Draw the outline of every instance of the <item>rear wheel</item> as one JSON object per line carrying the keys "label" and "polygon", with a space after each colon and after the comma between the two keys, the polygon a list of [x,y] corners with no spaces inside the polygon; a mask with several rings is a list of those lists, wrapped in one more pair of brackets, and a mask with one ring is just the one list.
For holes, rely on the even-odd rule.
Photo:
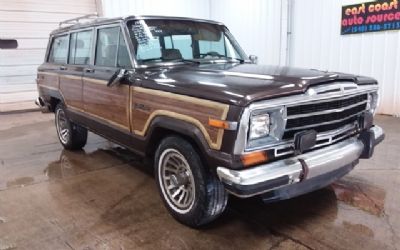
{"label": "rear wheel", "polygon": [[87,129],[81,126],[70,121],[67,116],[65,110],[65,106],[60,102],[55,109],[55,123],[58,137],[60,142],[65,149],[72,150],[77,150],[82,149],[86,145],[88,132]]}
{"label": "rear wheel", "polygon": [[162,200],[172,216],[180,222],[191,227],[198,227],[214,220],[224,211],[228,200],[228,195],[220,181],[204,167],[199,155],[194,148],[188,141],[176,136],[172,136],[164,139],[160,144],[156,152],[155,159],[155,169],[156,179]]}

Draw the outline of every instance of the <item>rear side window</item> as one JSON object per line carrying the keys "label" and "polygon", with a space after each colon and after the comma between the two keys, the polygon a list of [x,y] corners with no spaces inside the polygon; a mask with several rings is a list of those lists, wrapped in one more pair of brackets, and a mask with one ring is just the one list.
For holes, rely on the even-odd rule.
{"label": "rear side window", "polygon": [[54,38],[52,43],[48,60],[48,62],[53,63],[59,64],[63,64],[67,63],[68,51],[68,34],[64,36],[56,37]]}
{"label": "rear side window", "polygon": [[69,64],[79,64],[77,65],[85,64],[89,64],[90,62],[91,51],[92,43],[93,32],[91,31],[81,31],[83,32],[72,33],[71,36],[71,41],[69,55]]}
{"label": "rear side window", "polygon": [[131,65],[128,52],[127,47],[119,27],[112,27],[110,28],[104,28],[98,30],[96,52],[95,65],[99,66],[114,67],[118,67],[131,68]]}

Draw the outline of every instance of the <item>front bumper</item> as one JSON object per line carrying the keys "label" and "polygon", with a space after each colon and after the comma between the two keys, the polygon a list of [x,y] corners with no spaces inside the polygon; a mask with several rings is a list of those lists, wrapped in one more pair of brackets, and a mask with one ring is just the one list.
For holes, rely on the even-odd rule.
{"label": "front bumper", "polygon": [[[240,170],[233,170],[222,167],[217,167],[217,172],[218,176],[229,192],[239,197],[245,198],[265,193],[279,189],[287,188],[292,185],[302,183],[311,182],[312,180],[319,179],[319,183],[326,186],[350,171],[358,162],[360,158],[367,158],[365,155],[371,156],[374,147],[384,139],[384,134],[382,128],[375,126],[368,131],[369,136],[359,137],[353,137],[327,147],[282,160],[258,166],[250,169]],[[314,189],[307,188],[308,193],[321,187],[321,185],[315,185]],[[344,168],[349,171],[343,171]]]}

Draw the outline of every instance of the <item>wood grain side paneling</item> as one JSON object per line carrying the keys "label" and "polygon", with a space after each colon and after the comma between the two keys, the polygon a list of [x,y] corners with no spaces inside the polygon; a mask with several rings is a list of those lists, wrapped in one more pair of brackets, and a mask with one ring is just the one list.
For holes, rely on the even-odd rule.
{"label": "wood grain side paneling", "polygon": [[132,87],[131,91],[132,109],[132,129],[134,133],[144,137],[153,119],[158,116],[166,116],[185,121],[193,124],[199,128],[203,133],[205,138],[209,144],[211,148],[219,150],[221,146],[224,130],[209,126],[208,122],[210,118],[215,119],[225,120],[229,109],[228,105],[206,100],[155,90],[138,87]]}
{"label": "wood grain side paneling", "polygon": [[59,83],[60,89],[63,95],[65,103],[68,105],[66,106],[71,106],[78,109],[82,109],[83,111],[82,90],[82,77],[78,76],[74,76],[60,75],[59,79]]}
{"label": "wood grain side paneling", "polygon": [[59,75],[55,73],[43,72],[39,72],[37,78],[39,86],[40,85],[44,87],[49,87],[54,89],[54,88],[58,89],[59,87]]}
{"label": "wood grain side paneling", "polygon": [[84,107],[84,111],[89,114],[106,121],[111,124],[130,131],[129,114],[129,86],[125,84],[111,87],[106,87],[107,81],[97,80],[88,78],[84,78],[84,87],[83,91]]}

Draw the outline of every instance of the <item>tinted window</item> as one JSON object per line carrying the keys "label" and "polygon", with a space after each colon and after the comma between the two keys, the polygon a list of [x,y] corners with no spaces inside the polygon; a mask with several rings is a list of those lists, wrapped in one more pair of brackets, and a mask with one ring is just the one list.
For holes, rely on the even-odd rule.
{"label": "tinted window", "polygon": [[216,24],[201,22],[178,20],[153,20],[132,20],[127,23],[134,50],[136,54],[136,59],[139,64],[150,64],[168,62],[173,62],[182,63],[186,59],[196,60],[200,63],[208,63],[216,60],[230,62],[239,62],[246,59],[246,56],[232,36],[224,26]]}
{"label": "tinted window", "polygon": [[114,27],[110,28],[98,29],[97,43],[96,50],[96,57],[95,64],[99,66],[114,67],[131,68],[131,65],[128,50],[121,31],[119,27]]}
{"label": "tinted window", "polygon": [[162,57],[160,44],[159,37],[152,37],[144,41],[139,41],[140,46],[137,49],[136,55],[138,60],[143,60],[156,58],[160,58]]}
{"label": "tinted window", "polygon": [[69,63],[72,64],[89,64],[90,60],[91,50],[92,39],[93,33],[92,31],[85,31],[81,32],[73,33],[71,35],[71,39]]}
{"label": "tinted window", "polygon": [[128,49],[123,37],[122,32],[120,32],[119,39],[118,58],[117,63],[117,67],[128,68],[132,68],[132,66],[130,60]]}
{"label": "tinted window", "polygon": [[193,59],[192,38],[190,35],[174,35],[170,36],[164,37],[165,43],[165,48],[168,49],[178,49],[180,52],[183,58],[188,59]]}
{"label": "tinted window", "polygon": [[225,47],[222,36],[221,39],[218,41],[209,41],[199,40],[199,45],[200,53],[201,55],[205,55],[211,51],[213,52],[217,52],[218,54],[223,55],[225,54]]}
{"label": "tinted window", "polygon": [[50,52],[48,61],[52,63],[62,64],[67,63],[68,47],[68,36],[67,35],[54,38],[53,41]]}
{"label": "tinted window", "polygon": [[114,27],[110,28],[98,29],[97,43],[96,52],[96,59],[95,64],[99,66],[104,66],[115,67],[116,63],[116,59],[119,39],[119,27]]}

